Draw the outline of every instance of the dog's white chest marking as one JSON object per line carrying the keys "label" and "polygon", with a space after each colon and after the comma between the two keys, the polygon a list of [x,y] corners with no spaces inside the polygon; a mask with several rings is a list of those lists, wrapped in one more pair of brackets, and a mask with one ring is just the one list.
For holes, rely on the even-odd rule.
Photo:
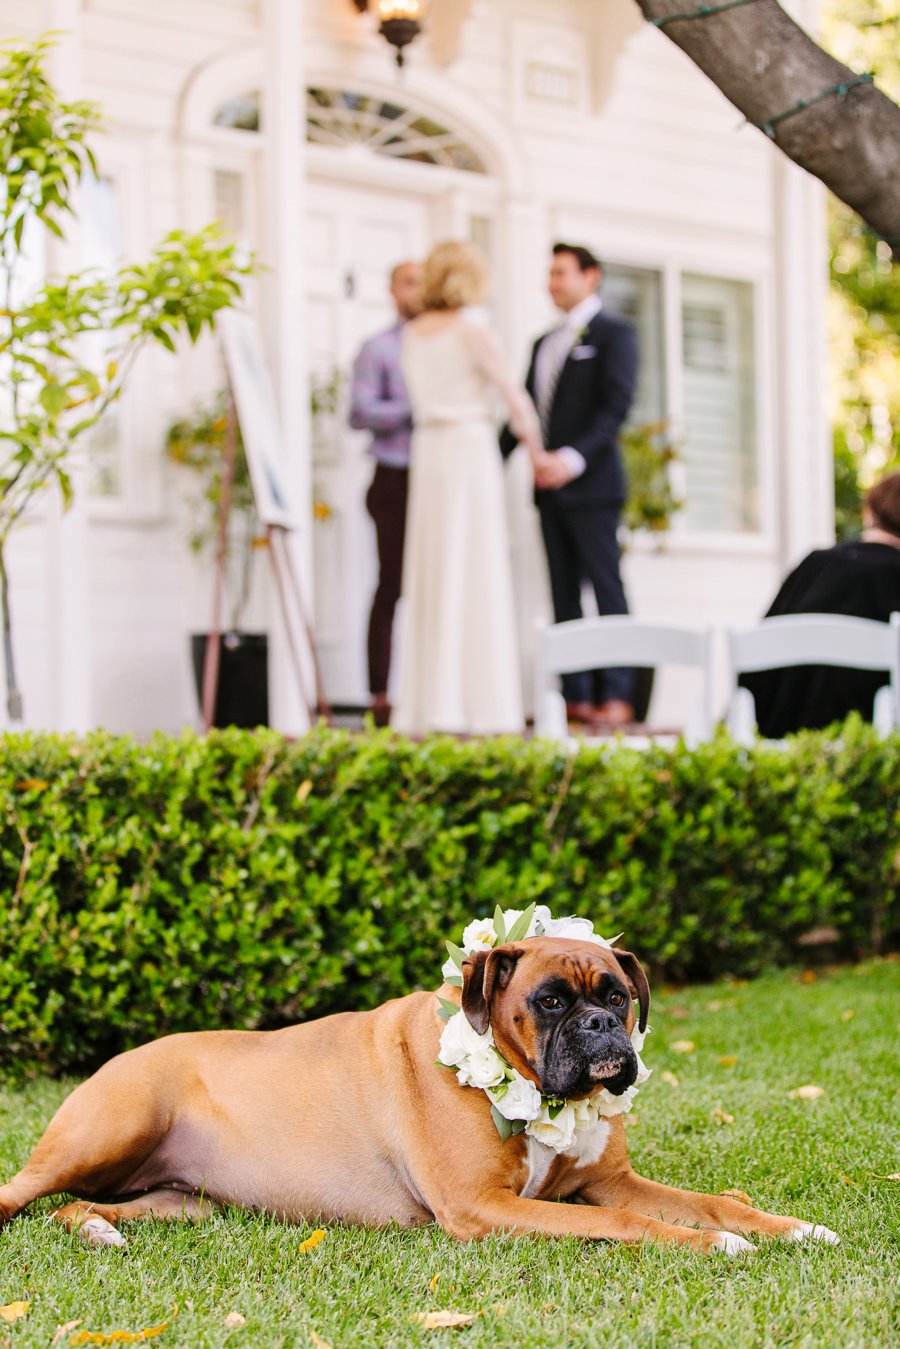
{"label": "dog's white chest marking", "polygon": [[532,1198],[539,1193],[551,1166],[557,1156],[562,1155],[574,1160],[580,1165],[593,1165],[598,1161],[607,1144],[610,1132],[610,1124],[605,1120],[599,1120],[591,1128],[578,1131],[572,1144],[560,1154],[530,1136],[527,1140],[529,1169],[525,1184],[520,1192],[521,1198]]}
{"label": "dog's white chest marking", "polygon": [[611,1130],[611,1125],[607,1120],[599,1119],[591,1128],[577,1131],[572,1144],[565,1151],[564,1155],[574,1159],[580,1165],[593,1165],[599,1160],[606,1148]]}

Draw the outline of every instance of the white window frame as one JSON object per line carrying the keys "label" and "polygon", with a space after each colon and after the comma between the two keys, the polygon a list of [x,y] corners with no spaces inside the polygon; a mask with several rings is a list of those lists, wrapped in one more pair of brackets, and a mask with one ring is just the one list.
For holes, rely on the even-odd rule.
{"label": "white window frame", "polygon": [[[665,545],[678,553],[729,553],[753,556],[771,555],[777,544],[776,502],[777,434],[774,417],[773,372],[767,354],[772,344],[765,339],[773,332],[773,321],[770,272],[762,268],[742,267],[738,263],[678,253],[663,257],[646,251],[606,250],[602,260],[606,265],[655,271],[660,275],[662,319],[663,368],[663,414],[676,447],[685,422],[683,373],[684,369],[682,322],[682,276],[686,273],[728,282],[750,283],[754,322],[754,391],[756,426],[756,461],[759,497],[759,521],[756,529],[744,531],[691,529],[680,511],[674,515]],[[658,537],[644,537],[640,531],[628,544],[640,551],[655,552],[659,545]],[[674,477],[676,492],[684,490],[684,470],[676,463]],[[570,229],[561,237],[581,237]]]}

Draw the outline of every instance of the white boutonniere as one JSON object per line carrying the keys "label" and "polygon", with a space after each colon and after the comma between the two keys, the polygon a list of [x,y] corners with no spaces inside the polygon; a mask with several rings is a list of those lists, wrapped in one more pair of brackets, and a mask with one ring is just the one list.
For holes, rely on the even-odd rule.
{"label": "white boutonniere", "polygon": [[[587,1099],[573,1101],[542,1096],[536,1085],[508,1064],[496,1048],[490,1026],[483,1036],[477,1033],[454,1003],[441,998],[439,1014],[447,1023],[441,1035],[438,1064],[455,1070],[460,1085],[481,1088],[491,1102],[491,1115],[503,1141],[523,1131],[556,1152],[563,1152],[575,1143],[579,1133],[595,1127],[599,1120],[629,1111],[638,1089],[650,1075],[640,1057],[645,1036],[634,1027],[631,1037],[638,1063],[636,1082],[618,1097],[603,1087]],[[591,942],[612,950],[611,943],[594,932],[591,920],[573,916],[553,919],[547,906],[531,904],[526,910],[496,909],[493,918],[477,918],[464,929],[461,947],[447,941],[449,957],[442,970],[445,984],[462,987],[462,961],[469,955],[509,942],[539,936],[576,939]]]}

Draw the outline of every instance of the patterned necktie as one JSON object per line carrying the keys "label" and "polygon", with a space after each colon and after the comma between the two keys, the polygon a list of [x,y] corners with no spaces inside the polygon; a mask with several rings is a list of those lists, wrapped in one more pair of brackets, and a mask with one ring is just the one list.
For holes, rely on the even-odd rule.
{"label": "patterned necktie", "polygon": [[538,411],[545,447],[548,443],[550,416],[556,391],[565,361],[571,346],[572,336],[568,325],[564,324],[549,334],[541,348],[542,386],[538,393]]}

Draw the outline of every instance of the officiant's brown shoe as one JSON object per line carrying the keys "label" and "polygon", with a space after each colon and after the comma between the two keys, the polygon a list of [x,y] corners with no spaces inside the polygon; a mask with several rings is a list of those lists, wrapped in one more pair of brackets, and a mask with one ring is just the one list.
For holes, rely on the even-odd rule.
{"label": "officiant's brown shoe", "polygon": [[616,730],[634,722],[634,709],[633,705],[622,700],[611,699],[593,709],[594,718],[592,724],[607,729]]}

